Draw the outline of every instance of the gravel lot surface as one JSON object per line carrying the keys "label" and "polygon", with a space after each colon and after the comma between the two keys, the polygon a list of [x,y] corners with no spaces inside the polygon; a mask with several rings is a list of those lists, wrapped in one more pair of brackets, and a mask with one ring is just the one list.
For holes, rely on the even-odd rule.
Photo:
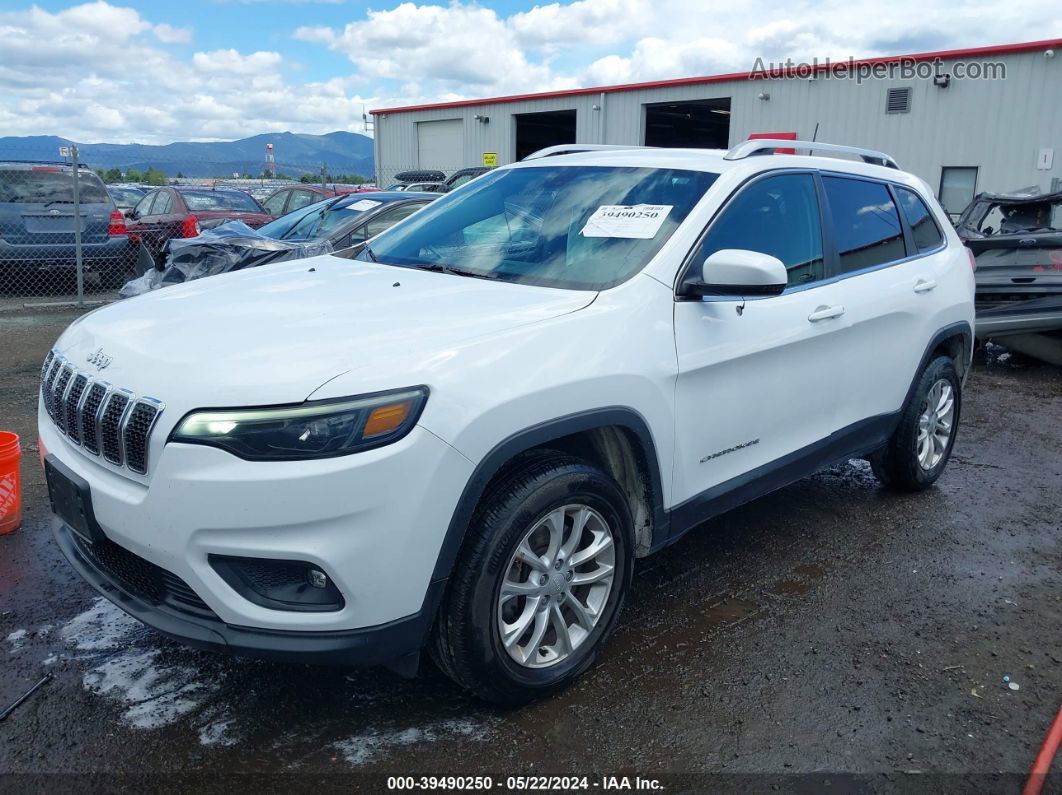
{"label": "gravel lot surface", "polygon": [[[323,669],[230,658],[183,648],[126,617],[74,576],[50,538],[46,493],[36,450],[36,391],[40,362],[74,312],[0,313],[0,426],[22,435],[25,523],[17,534],[0,538],[0,708],[50,672],[55,677],[0,725],[0,774],[95,774],[103,787],[127,777],[158,776],[157,784],[219,789],[235,774],[264,774],[266,783],[383,790],[387,774],[591,774],[695,777],[665,779],[671,790],[783,791],[846,782],[865,791],[1018,791],[1062,698],[1062,370],[997,354],[978,364],[967,385],[960,434],[950,466],[936,488],[919,495],[896,495],[880,489],[865,463],[854,460],[718,518],[655,558],[640,561],[622,623],[598,665],[567,693],[514,713],[485,707],[460,692],[428,664],[412,682],[383,671]],[[83,778],[8,777],[19,788],[44,789]],[[1044,791],[1062,791],[1061,759]]]}

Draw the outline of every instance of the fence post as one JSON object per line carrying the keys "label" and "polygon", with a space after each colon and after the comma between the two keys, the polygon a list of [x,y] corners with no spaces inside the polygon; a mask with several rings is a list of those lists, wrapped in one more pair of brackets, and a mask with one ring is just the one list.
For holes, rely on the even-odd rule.
{"label": "fence post", "polygon": [[76,262],[77,296],[77,303],[79,307],[84,308],[84,279],[81,222],[79,181],[79,153],[77,145],[72,145],[70,149],[73,167],[73,191],[74,213],[75,254]]}

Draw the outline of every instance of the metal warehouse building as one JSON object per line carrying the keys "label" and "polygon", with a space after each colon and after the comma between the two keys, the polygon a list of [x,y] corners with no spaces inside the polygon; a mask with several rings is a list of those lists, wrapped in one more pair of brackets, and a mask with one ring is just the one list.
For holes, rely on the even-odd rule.
{"label": "metal warehouse building", "polygon": [[1062,39],[843,62],[851,77],[841,78],[835,64],[788,65],[754,64],[753,72],[374,110],[377,180],[383,186],[392,182],[396,173],[410,169],[433,169],[449,173],[462,167],[511,163],[549,144],[580,143],[726,148],[750,137],[782,137],[853,145],[886,151],[935,188],[948,212],[958,213],[977,191],[1006,191],[1035,185],[1045,191],[1062,187]]}

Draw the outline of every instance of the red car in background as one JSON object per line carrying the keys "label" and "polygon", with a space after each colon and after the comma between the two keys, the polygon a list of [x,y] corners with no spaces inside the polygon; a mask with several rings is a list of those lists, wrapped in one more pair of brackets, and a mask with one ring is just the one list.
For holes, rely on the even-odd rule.
{"label": "red car in background", "polygon": [[156,261],[167,242],[173,238],[195,237],[204,229],[212,228],[231,220],[240,220],[255,229],[272,219],[252,196],[240,190],[221,188],[174,186],[157,188],[146,195],[127,214],[126,231],[132,243],[141,242]]}
{"label": "red car in background", "polygon": [[373,192],[379,189],[355,185],[332,184],[325,187],[303,183],[278,188],[261,203],[272,219],[325,199],[352,193]]}

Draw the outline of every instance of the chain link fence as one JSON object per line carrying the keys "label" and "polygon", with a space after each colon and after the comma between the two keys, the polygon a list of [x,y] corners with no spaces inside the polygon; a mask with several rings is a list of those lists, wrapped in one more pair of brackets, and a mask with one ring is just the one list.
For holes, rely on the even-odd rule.
{"label": "chain link fence", "polygon": [[77,145],[51,145],[61,139],[41,137],[6,143],[0,148],[0,311],[61,305],[90,306],[115,300],[122,285],[162,261],[169,239],[192,236],[228,220],[240,220],[256,228],[278,216],[337,193],[375,188],[374,177],[323,163],[286,163],[266,158],[260,163],[218,163],[190,158],[158,167],[142,163],[117,163],[98,153],[102,146],[83,147],[97,153],[85,158]]}
{"label": "chain link fence", "polygon": [[117,164],[100,152],[107,146],[86,144],[87,158],[76,145],[61,145],[62,139],[41,137],[0,146],[0,311],[62,305],[91,306],[117,299],[120,287],[155,266],[162,267],[171,239],[191,237],[228,220],[241,220],[254,228],[336,194],[384,189],[446,193],[489,170],[485,167],[444,164],[431,169],[416,165],[387,167],[369,175],[326,163],[285,163],[266,158],[262,163],[220,163],[185,159],[155,166],[142,162]]}

